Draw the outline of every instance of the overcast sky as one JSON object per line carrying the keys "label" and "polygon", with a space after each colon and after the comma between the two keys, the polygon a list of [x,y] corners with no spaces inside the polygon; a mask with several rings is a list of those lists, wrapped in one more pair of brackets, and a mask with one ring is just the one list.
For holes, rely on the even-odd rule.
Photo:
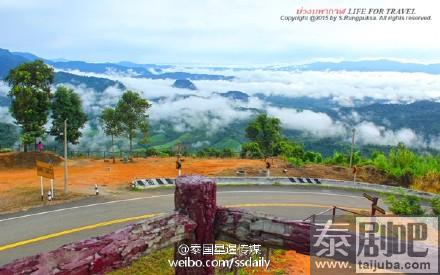
{"label": "overcast sky", "polygon": [[[0,0],[0,47],[16,51],[32,52],[42,57],[101,62],[127,60],[140,63],[250,64],[294,63],[318,59],[332,59],[391,58],[429,62],[440,62],[440,0],[411,1],[361,0],[356,1],[316,0],[312,1],[278,0],[111,0]],[[288,23],[280,20],[280,15],[295,15],[297,8],[348,8],[367,7],[416,8],[419,15],[432,15],[433,20],[429,22],[346,22],[342,23],[322,22],[302,22]]]}

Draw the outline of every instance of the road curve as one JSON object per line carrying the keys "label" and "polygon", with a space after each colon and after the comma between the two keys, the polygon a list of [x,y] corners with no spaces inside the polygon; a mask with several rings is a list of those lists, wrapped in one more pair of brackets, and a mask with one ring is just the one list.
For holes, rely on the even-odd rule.
{"label": "road curve", "polygon": [[[173,211],[173,189],[168,190],[151,190],[143,192],[132,192],[111,196],[89,198],[74,202],[58,205],[42,207],[23,212],[5,215],[0,215],[0,266],[15,259],[54,249],[64,244],[111,232],[120,228],[126,224],[150,217],[157,214]],[[297,219],[302,219],[314,213],[320,212],[334,205],[354,209],[368,209],[372,206],[369,201],[362,197],[362,193],[357,191],[333,190],[292,186],[219,186],[217,193],[218,205],[247,208],[256,211]],[[382,207],[386,208],[382,203],[378,203]]]}

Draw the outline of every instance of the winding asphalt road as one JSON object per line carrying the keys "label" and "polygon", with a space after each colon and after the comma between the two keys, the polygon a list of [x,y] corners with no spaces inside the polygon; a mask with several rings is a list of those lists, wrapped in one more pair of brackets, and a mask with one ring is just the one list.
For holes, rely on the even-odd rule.
{"label": "winding asphalt road", "polygon": [[[152,189],[144,192],[129,192],[112,196],[98,196],[60,205],[47,206],[13,214],[0,215],[0,266],[15,259],[54,249],[64,244],[112,232],[124,226],[124,224],[132,223],[156,214],[169,212],[173,210],[173,189],[165,190],[156,190]],[[218,186],[217,197],[217,204],[232,207],[239,207],[261,212],[297,219],[302,219],[314,213],[320,212],[335,205],[355,210],[360,209],[368,209],[372,206],[369,201],[362,197],[362,192],[339,190],[333,190],[292,186]],[[383,204],[379,203],[381,207],[386,208]]]}

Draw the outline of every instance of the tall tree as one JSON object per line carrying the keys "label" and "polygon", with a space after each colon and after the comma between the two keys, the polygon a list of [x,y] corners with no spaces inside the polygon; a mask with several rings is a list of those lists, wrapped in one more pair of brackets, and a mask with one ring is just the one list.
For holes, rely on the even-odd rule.
{"label": "tall tree", "polygon": [[82,135],[80,129],[83,128],[87,120],[87,116],[82,109],[81,101],[79,96],[73,90],[60,85],[55,92],[52,104],[52,127],[49,133],[57,138],[55,139],[60,142],[64,140],[64,123],[67,118],[67,141],[73,144],[77,144],[79,139]]}
{"label": "tall tree", "polygon": [[123,94],[121,99],[118,102],[116,106],[116,112],[119,120],[121,124],[121,129],[124,134],[129,138],[130,150],[130,154],[132,150],[132,141],[138,129],[143,133],[145,140],[148,132],[148,121],[147,123],[148,116],[147,112],[151,105],[146,99],[144,99],[136,92],[128,90]]}
{"label": "tall tree", "polygon": [[257,143],[260,147],[265,157],[272,156],[274,153],[274,146],[282,139],[281,132],[281,124],[280,120],[276,118],[268,117],[267,114],[259,114],[255,120],[250,122],[246,129],[246,137],[253,142]]}
{"label": "tall tree", "polygon": [[121,124],[119,117],[115,109],[113,108],[108,107],[103,110],[99,118],[100,123],[102,126],[104,130],[105,134],[111,136],[111,146],[113,161],[114,159],[114,137],[118,136],[122,133]]}
{"label": "tall tree", "polygon": [[44,136],[45,131],[44,126],[47,122],[50,107],[51,87],[54,77],[54,70],[45,64],[40,59],[32,62],[22,64],[11,70],[5,78],[6,81],[11,87],[9,94],[11,101],[10,111],[16,122],[22,129],[22,134],[21,138],[24,145],[24,150],[27,151],[29,144],[35,142],[36,138]]}

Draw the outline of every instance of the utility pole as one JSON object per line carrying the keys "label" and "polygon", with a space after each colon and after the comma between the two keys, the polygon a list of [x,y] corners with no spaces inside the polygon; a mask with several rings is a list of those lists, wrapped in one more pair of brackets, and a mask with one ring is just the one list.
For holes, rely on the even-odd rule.
{"label": "utility pole", "polygon": [[67,153],[67,118],[64,122],[64,193],[67,194],[68,190],[68,177],[67,160],[68,162]]}
{"label": "utility pole", "polygon": [[350,168],[352,168],[353,160],[354,147],[355,143],[355,130],[353,127],[352,132],[352,141],[351,146],[350,161]]}

